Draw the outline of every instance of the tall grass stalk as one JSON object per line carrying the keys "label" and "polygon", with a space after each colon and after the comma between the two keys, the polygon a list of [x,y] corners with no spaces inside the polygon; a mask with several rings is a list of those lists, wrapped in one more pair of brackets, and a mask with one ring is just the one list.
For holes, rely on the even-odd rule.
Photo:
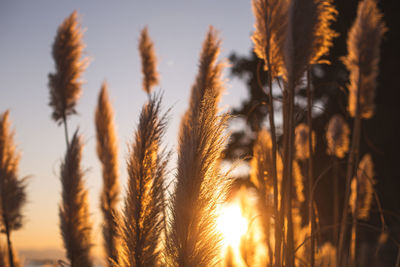
{"label": "tall grass stalk", "polygon": [[[272,152],[273,153],[271,136],[267,130],[260,130],[258,134],[253,150],[253,157],[251,161],[251,174],[250,178],[255,186],[258,199],[257,201],[257,205],[261,218],[261,225],[263,229],[264,238],[269,255],[269,263],[271,267],[275,260],[272,251],[270,241],[271,225],[270,220],[271,208],[277,206],[277,203],[271,203],[269,195],[274,192],[273,186],[274,182],[273,175],[274,175],[272,170],[275,168],[272,158],[273,158]],[[280,227],[275,222],[275,231],[279,231]],[[279,154],[274,156],[281,162]],[[279,177],[282,170],[281,165],[279,169],[280,172]],[[277,196],[274,200],[279,198]],[[277,212],[273,213],[277,215]]]}
{"label": "tall grass stalk", "polygon": [[57,124],[64,124],[65,135],[67,147],[69,146],[68,130],[67,123],[67,117],[76,113],[75,106],[81,94],[81,87],[82,83],[81,76],[88,64],[88,59],[82,57],[84,46],[82,39],[83,39],[83,32],[78,21],[78,15],[75,10],[69,17],[65,19],[58,29],[52,48],[52,55],[55,62],[56,72],[48,74],[49,80],[48,85],[50,89],[50,100],[49,104],[53,109],[52,117]]}
{"label": "tall grass stalk", "polygon": [[269,99],[268,108],[270,130],[271,134],[272,150],[272,176],[274,193],[274,204],[275,226],[277,228],[275,232],[275,266],[281,266],[281,247],[283,226],[281,222],[278,207],[278,194],[277,169],[276,165],[277,161],[276,157],[277,145],[274,112],[274,103],[272,85],[272,80],[282,73],[283,65],[283,55],[284,39],[287,23],[287,15],[288,1],[264,0],[253,0],[252,3],[253,12],[256,19],[255,28],[252,38],[254,45],[254,49],[259,58],[264,60],[264,67],[268,72],[268,95]]}
{"label": "tall grass stalk", "polygon": [[310,267],[315,267],[315,248],[314,233],[315,225],[313,203],[314,203],[313,190],[314,179],[313,176],[313,151],[312,128],[312,113],[313,97],[313,93],[311,87],[312,82],[311,81],[311,76],[310,65],[307,70],[307,123],[309,131],[308,138],[308,149],[309,153],[308,162],[308,190],[309,194],[308,199],[309,199],[308,208],[308,212],[310,231]]}
{"label": "tall grass stalk", "polygon": [[333,189],[334,193],[333,202],[333,225],[335,225],[333,232],[333,243],[336,247],[338,246],[339,228],[339,207],[340,203],[339,196],[339,169],[339,159],[344,158],[349,149],[349,138],[350,130],[347,124],[341,115],[334,115],[330,120],[327,127],[326,132],[327,150],[327,154],[332,156],[333,160]]}
{"label": "tall grass stalk", "polygon": [[[307,0],[292,0],[290,4],[289,11],[288,28],[285,41],[285,52],[284,56],[285,64],[284,117],[284,164],[285,166],[284,183],[288,183],[286,195],[288,196],[287,203],[288,231],[287,244],[288,248],[287,259],[289,267],[293,265],[293,244],[291,214],[291,188],[292,156],[294,119],[293,117],[294,107],[295,89],[304,73],[307,72],[307,103],[308,107],[307,121],[310,131],[312,130],[312,101],[310,64],[316,63],[320,61],[320,57],[328,53],[329,48],[332,44],[332,38],[336,35],[330,28],[330,23],[334,18],[335,10],[331,5],[331,1],[319,0],[321,1]],[[311,236],[310,263],[312,267],[314,266],[314,257],[313,212],[312,195],[309,195],[309,211]],[[309,180],[309,188],[313,189],[312,168],[312,157],[308,157]],[[309,139],[309,143],[310,155],[312,152],[312,137],[310,134]]]}
{"label": "tall grass stalk", "polygon": [[180,136],[175,191],[172,197],[172,219],[170,223],[170,231],[167,237],[167,248],[173,266],[187,267],[192,266],[213,266],[217,263],[220,235],[215,231],[217,206],[222,200],[222,195],[225,185],[224,177],[219,172],[219,158],[226,141],[225,131],[227,120],[227,116],[216,116],[215,94],[208,90],[199,108],[198,115],[187,117],[188,121],[182,127]]}
{"label": "tall grass stalk", "polygon": [[222,65],[215,62],[219,51],[219,41],[214,29],[210,28],[203,45],[200,60],[199,71],[191,92],[190,105],[182,120],[179,138],[178,161],[175,189],[171,201],[171,217],[166,241],[167,255],[170,265],[183,267],[196,266],[213,266],[218,262],[220,234],[215,231],[217,206],[222,200],[222,194],[225,184],[225,179],[219,172],[219,159],[227,138],[224,132],[226,128],[227,116],[217,116],[218,103],[222,88],[220,77]]}
{"label": "tall grass stalk", "polygon": [[91,240],[91,224],[89,216],[88,192],[85,188],[83,178],[83,171],[81,167],[82,148],[81,139],[77,130],[73,136],[71,143],[66,153],[65,158],[61,166],[62,201],[59,208],[60,226],[62,236],[67,254],[71,267],[94,266],[90,254],[90,250],[92,245]]}
{"label": "tall grass stalk", "polygon": [[6,235],[8,254],[8,262],[10,267],[16,267],[15,264],[16,260],[13,249],[11,238],[12,231],[19,230],[22,226],[23,220],[22,209],[26,201],[26,179],[18,178],[18,168],[20,156],[16,149],[13,138],[14,134],[10,128],[9,112],[7,111],[0,115],[0,231]]}
{"label": "tall grass stalk", "polygon": [[159,245],[164,219],[164,211],[165,205],[163,196],[165,175],[167,162],[163,154],[159,150],[161,143],[161,139],[165,131],[166,123],[166,115],[161,116],[161,98],[157,96],[151,96],[148,102],[143,106],[137,131],[136,130],[135,138],[130,150],[130,154],[128,160],[128,172],[129,178],[124,210],[124,215],[122,228],[123,254],[121,258],[121,262],[122,266],[136,266],[138,267],[157,266],[159,260]]}
{"label": "tall grass stalk", "polygon": [[352,220],[351,238],[350,249],[351,251],[350,266],[356,266],[356,256],[357,234],[357,220],[365,220],[369,218],[370,209],[373,198],[374,191],[373,187],[375,183],[374,176],[373,163],[370,155],[366,154],[362,159],[359,164],[356,175],[352,180],[351,186],[350,205],[352,213]]}
{"label": "tall grass stalk", "polygon": [[[344,249],[345,236],[347,228],[347,218],[349,202],[351,178],[353,177],[358,162],[360,141],[361,123],[362,118],[368,119],[372,116],[374,107],[373,100],[376,84],[376,78],[378,74],[378,65],[380,57],[380,45],[382,37],[386,30],[385,24],[382,20],[382,15],[378,8],[375,0],[365,0],[359,3],[355,22],[349,32],[347,44],[348,48],[348,54],[343,60],[347,68],[350,72],[349,97],[349,109],[350,115],[354,117],[353,133],[346,174],[346,184],[344,204],[340,233],[338,251],[338,259],[337,264],[341,264],[344,256]],[[350,255],[350,258],[355,258],[355,255]]]}
{"label": "tall grass stalk", "polygon": [[[311,64],[322,63],[327,63],[321,57],[326,56],[329,52],[330,47],[333,45],[332,39],[338,35],[330,28],[332,21],[336,20],[337,11],[332,4],[333,0],[317,0],[317,22],[312,26],[313,36],[312,43],[313,47],[312,54],[306,71],[307,73],[307,122],[310,133],[312,132],[312,111],[313,101],[312,80],[312,76],[311,72],[312,68]],[[307,136],[309,140],[308,145],[309,152],[308,165],[308,177],[309,199],[308,211],[309,219],[311,243],[310,252],[310,267],[314,267],[315,263],[315,252],[314,231],[315,227],[314,212],[314,206],[313,186],[314,182],[313,173],[313,138],[312,133]]]}
{"label": "tall grass stalk", "polygon": [[295,123],[294,120],[294,109],[295,89],[307,67],[313,51],[313,46],[311,42],[313,35],[312,27],[317,22],[317,5],[315,1],[311,0],[292,0],[289,5],[288,18],[288,26],[284,45],[285,79],[285,86],[283,94],[283,123],[284,127],[283,146],[283,161],[284,167],[282,193],[283,206],[287,222],[287,230],[286,243],[287,249],[285,259],[286,265],[290,267],[294,266],[294,244],[292,212],[292,192],[293,180],[292,176],[293,162],[294,132]]}
{"label": "tall grass stalk", "polygon": [[104,247],[107,257],[108,266],[112,266],[119,263],[120,235],[119,237],[118,227],[120,216],[118,208],[119,194],[118,151],[117,135],[115,131],[114,118],[114,112],[108,96],[107,84],[104,82],[101,89],[95,114],[95,120],[97,143],[97,154],[102,166],[103,187],[100,199],[100,203],[103,216],[103,241]]}

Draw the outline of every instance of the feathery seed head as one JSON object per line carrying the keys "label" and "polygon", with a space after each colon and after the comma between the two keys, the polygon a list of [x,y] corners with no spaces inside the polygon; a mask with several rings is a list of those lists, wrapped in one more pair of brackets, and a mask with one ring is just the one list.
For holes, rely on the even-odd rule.
{"label": "feathery seed head", "polygon": [[[305,159],[309,158],[310,154],[309,147],[309,129],[307,125],[303,123],[301,123],[296,127],[295,132],[295,137],[296,153],[296,157],[301,160],[305,160]],[[315,134],[316,133],[312,132],[312,145],[314,151],[315,145]]]}
{"label": "feathery seed head", "polygon": [[187,111],[196,114],[199,112],[199,108],[205,97],[206,91],[213,91],[212,95],[215,99],[214,101],[215,105],[218,103],[222,92],[224,88],[221,80],[221,76],[224,65],[218,61],[217,63],[217,58],[220,52],[220,40],[217,32],[211,25],[202,46],[202,50],[200,56],[200,62],[197,76],[194,84],[191,90],[190,107]]}
{"label": "feathery seed head", "polygon": [[328,124],[326,132],[327,148],[327,152],[329,155],[333,155],[339,158],[344,158],[345,154],[349,151],[349,137],[350,131],[349,127],[341,115],[334,115],[330,120]]}
{"label": "feathery seed head", "polygon": [[333,267],[337,266],[336,263],[336,247],[331,244],[332,243],[326,242],[321,246],[321,249],[318,249],[315,258],[316,263],[315,265],[319,267]]}
{"label": "feathery seed head", "polygon": [[357,218],[359,219],[368,220],[369,216],[370,207],[372,203],[374,190],[374,185],[376,182],[374,178],[374,171],[373,162],[370,155],[366,154],[362,159],[359,164],[357,171],[357,176],[352,179],[351,190],[350,204],[352,209],[353,215],[357,204]]}
{"label": "feathery seed head", "polygon": [[100,200],[104,219],[103,230],[104,245],[108,263],[111,267],[113,262],[118,264],[118,257],[119,239],[118,228],[119,212],[117,207],[119,198],[118,163],[118,147],[114,121],[114,113],[109,99],[106,81],[104,82],[101,89],[95,114],[95,120],[97,143],[97,154],[102,165],[103,187]]}
{"label": "feathery seed head", "polygon": [[311,58],[309,63],[312,64],[325,63],[329,63],[325,60],[321,60],[321,58],[329,53],[329,49],[333,44],[333,39],[339,35],[331,28],[331,23],[336,20],[338,12],[333,4],[333,0],[315,0],[318,6],[317,9],[318,16],[316,25],[314,27],[314,31],[313,46]]}
{"label": "feathery seed head", "polygon": [[290,82],[295,85],[299,82],[309,63],[313,53],[313,42],[315,34],[314,30],[318,20],[318,3],[314,0],[292,0],[289,5],[288,18],[288,24],[284,46],[285,80]]}
{"label": "feathery seed head", "polygon": [[49,104],[53,109],[52,117],[59,125],[65,117],[76,113],[75,106],[77,101],[81,94],[81,87],[82,83],[81,76],[88,64],[88,58],[82,58],[82,54],[84,47],[83,40],[83,32],[78,21],[78,15],[75,10],[59,27],[57,33],[53,46],[52,51],[53,58],[55,62],[56,72],[49,74],[50,101]]}
{"label": "feathery seed head", "polygon": [[11,231],[13,230],[17,230],[22,227],[22,222],[23,218],[22,211],[23,206],[26,202],[26,179],[18,179],[18,173],[19,155],[16,149],[13,138],[14,133],[10,129],[9,112],[7,111],[0,115],[0,230],[4,231],[6,227]]}
{"label": "feathery seed head", "polygon": [[281,75],[283,71],[283,51],[284,41],[287,24],[288,0],[252,0],[252,7],[254,16],[256,21],[254,25],[255,30],[251,38],[254,44],[254,51],[260,59],[264,60],[264,69],[266,70],[271,69],[272,77],[275,77]]}
{"label": "feathery seed head", "polygon": [[272,172],[271,159],[272,158],[271,151],[272,144],[271,143],[271,139],[270,135],[268,131],[263,128],[258,134],[256,140],[254,144],[253,153],[253,157],[250,163],[251,167],[250,179],[254,184],[258,190],[263,190],[267,192],[271,191],[272,183],[272,179],[269,177]]}
{"label": "feathery seed head", "polygon": [[123,266],[156,266],[159,259],[159,245],[164,213],[164,182],[167,163],[167,159],[159,149],[161,143],[161,139],[165,131],[167,115],[160,116],[161,108],[161,96],[150,96],[149,102],[144,105],[141,112],[139,124],[135,135],[135,139],[131,149],[128,161],[128,172],[129,176],[127,192],[124,211],[124,221],[121,227],[123,252],[122,259]]}
{"label": "feathery seed head", "polygon": [[181,124],[181,133],[179,142],[178,163],[175,190],[171,202],[171,213],[170,230],[167,237],[167,255],[173,266],[215,266],[217,257],[221,235],[215,231],[217,204],[221,203],[225,186],[227,182],[224,176],[219,173],[219,162],[220,156],[228,137],[224,133],[226,128],[227,116],[217,116],[216,92],[212,90],[205,90],[205,94],[202,102],[195,105],[199,107],[198,115],[193,117],[193,113],[186,113],[186,122]]}
{"label": "feathery seed head", "polygon": [[367,119],[373,116],[374,110],[374,101],[376,84],[376,80],[378,73],[378,66],[380,58],[380,46],[382,38],[387,29],[382,19],[383,15],[379,10],[375,0],[363,0],[358,6],[357,17],[349,32],[347,41],[348,55],[342,59],[350,73],[349,94],[349,98],[348,109],[351,116],[355,117],[357,102],[357,93],[360,89],[360,113],[362,118]]}
{"label": "feathery seed head", "polygon": [[118,148],[117,138],[115,130],[114,113],[108,94],[108,87],[106,81],[102,85],[95,114],[95,121],[97,137],[97,153],[99,158],[103,165],[103,170],[104,186],[113,192],[118,193]]}
{"label": "feathery seed head", "polygon": [[144,27],[140,33],[139,46],[138,46],[140,54],[142,64],[143,84],[143,90],[148,94],[150,94],[153,86],[157,85],[159,83],[158,78],[159,75],[156,69],[157,61],[153,42],[149,36],[147,27]]}
{"label": "feathery seed head", "polygon": [[81,168],[82,146],[80,137],[76,131],[66,153],[64,161],[61,166],[62,201],[59,208],[60,226],[65,248],[67,252],[67,256],[70,262],[71,266],[94,266],[90,257],[91,239],[91,224],[89,216],[88,191],[84,188],[83,173]]}
{"label": "feathery seed head", "polygon": [[285,77],[287,81],[291,81],[293,84],[297,84],[309,64],[322,63],[320,58],[328,53],[329,49],[332,45],[332,39],[337,35],[330,27],[331,22],[334,20],[337,12],[333,6],[331,0],[292,0],[289,7],[289,11],[288,28],[284,45]]}
{"label": "feathery seed head", "polygon": [[[273,188],[272,187],[273,183],[271,175],[273,173],[272,158],[272,143],[270,135],[268,131],[264,129],[258,132],[257,138],[253,150],[253,157],[250,163],[251,167],[250,179],[259,190],[264,190],[268,193],[272,192]],[[276,156],[277,161],[277,165],[278,185],[279,185],[282,178],[282,161],[278,152]],[[265,187],[265,189],[261,188]]]}
{"label": "feathery seed head", "polygon": [[302,175],[300,167],[297,161],[295,159],[293,162],[293,174],[296,197],[299,202],[304,202],[305,198],[304,194],[304,190],[303,175]]}
{"label": "feathery seed head", "polygon": [[0,117],[0,168],[4,171],[8,173],[16,173],[19,161],[19,156],[16,152],[15,143],[14,145],[13,137],[14,133],[10,129],[9,111],[7,109]]}

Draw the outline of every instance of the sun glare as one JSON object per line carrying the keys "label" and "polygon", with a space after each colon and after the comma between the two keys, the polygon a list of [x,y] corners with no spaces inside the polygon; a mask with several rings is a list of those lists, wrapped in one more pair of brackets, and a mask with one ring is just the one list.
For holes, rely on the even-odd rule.
{"label": "sun glare", "polygon": [[217,224],[218,230],[222,233],[223,239],[223,243],[228,246],[235,248],[239,247],[241,238],[247,231],[248,226],[248,222],[246,218],[242,214],[241,209],[239,205],[235,203],[236,204],[230,204],[226,205],[221,208],[221,212],[217,220]]}

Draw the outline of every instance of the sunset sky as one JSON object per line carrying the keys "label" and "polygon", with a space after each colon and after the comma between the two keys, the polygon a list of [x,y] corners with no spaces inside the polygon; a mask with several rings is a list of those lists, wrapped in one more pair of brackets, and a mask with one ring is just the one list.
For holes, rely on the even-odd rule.
{"label": "sunset sky", "polygon": [[[86,171],[86,183],[90,196],[90,205],[97,249],[101,244],[101,217],[99,211],[99,191],[101,187],[100,165],[95,153],[94,111],[101,82],[107,80],[116,115],[116,121],[119,138],[121,185],[125,188],[127,147],[138,121],[139,110],[147,98],[141,87],[140,61],[137,49],[139,31],[146,25],[155,44],[161,81],[160,87],[164,92],[164,109],[172,107],[171,119],[165,140],[167,147],[175,148],[178,124],[187,104],[190,88],[197,72],[198,58],[202,42],[209,26],[213,25],[219,32],[223,42],[220,59],[225,59],[233,51],[246,56],[251,48],[250,36],[253,24],[250,1],[213,0],[197,1],[108,1],[104,0],[82,1],[27,0],[23,1],[0,0],[0,113],[10,108],[12,124],[15,131],[15,140],[22,155],[19,172],[20,176],[30,176],[28,187],[28,203],[24,211],[25,221],[23,229],[13,233],[14,243],[17,249],[38,249],[63,248],[58,226],[58,206],[60,199],[59,165],[66,149],[63,129],[50,119],[52,110],[49,106],[48,72],[54,72],[54,64],[51,55],[51,47],[59,24],[74,10],[78,11],[85,33],[86,55],[92,60],[84,76],[83,94],[77,105],[78,114],[69,120],[70,133],[78,126],[84,137],[83,167]],[[226,109],[239,103],[247,95],[243,84],[236,80],[227,80],[221,107]],[[227,70],[224,78],[229,78]]]}

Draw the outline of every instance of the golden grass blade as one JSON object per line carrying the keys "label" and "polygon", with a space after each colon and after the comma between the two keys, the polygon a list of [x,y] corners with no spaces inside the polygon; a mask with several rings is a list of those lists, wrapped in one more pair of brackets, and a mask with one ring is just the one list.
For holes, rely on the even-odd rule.
{"label": "golden grass blade", "polygon": [[114,112],[108,96],[107,84],[104,81],[98,99],[98,103],[95,115],[95,121],[97,137],[97,154],[102,165],[103,187],[100,199],[104,222],[103,225],[103,231],[104,247],[107,257],[108,266],[113,266],[114,263],[119,263],[119,259],[118,254],[120,246],[120,238],[118,230],[118,225],[120,217],[118,207],[119,195],[120,189],[119,189],[118,156],[118,150],[117,135],[115,131],[114,118]]}
{"label": "golden grass blade", "polygon": [[88,191],[85,188],[83,178],[83,171],[81,167],[82,148],[81,139],[76,130],[70,145],[66,153],[64,161],[61,166],[62,201],[59,208],[60,225],[61,233],[63,238],[64,244],[71,267],[93,266],[92,260],[90,254],[90,249],[92,245],[91,240],[91,224],[89,216]]}

